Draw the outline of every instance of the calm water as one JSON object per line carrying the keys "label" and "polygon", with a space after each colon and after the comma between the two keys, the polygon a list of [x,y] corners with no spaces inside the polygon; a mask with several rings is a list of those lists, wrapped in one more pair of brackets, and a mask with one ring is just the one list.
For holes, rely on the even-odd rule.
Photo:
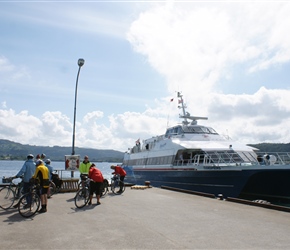
{"label": "calm water", "polygon": [[[24,161],[0,161],[0,183],[2,183],[2,179],[4,176],[7,177],[15,176],[24,164]],[[71,171],[66,171],[65,168],[65,163],[63,162],[52,161],[51,166],[55,169],[53,170],[58,170],[58,175],[59,173],[60,178],[65,179],[71,178]],[[100,169],[103,175],[106,179],[110,180],[112,171],[110,168],[111,165],[115,165],[118,163],[99,162],[101,163],[95,163],[98,169]],[[79,178],[79,172],[75,170],[74,174],[74,178]]]}

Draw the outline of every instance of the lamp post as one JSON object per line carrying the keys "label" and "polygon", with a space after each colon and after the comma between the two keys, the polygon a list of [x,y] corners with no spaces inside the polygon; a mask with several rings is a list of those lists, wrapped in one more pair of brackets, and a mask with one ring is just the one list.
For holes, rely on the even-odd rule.
{"label": "lamp post", "polygon": [[79,59],[78,60],[78,65],[79,67],[76,80],[75,95],[74,109],[74,113],[73,130],[72,147],[72,155],[75,155],[75,130],[76,114],[76,110],[77,96],[77,92],[78,80],[81,67],[84,65],[85,60],[81,58]]}

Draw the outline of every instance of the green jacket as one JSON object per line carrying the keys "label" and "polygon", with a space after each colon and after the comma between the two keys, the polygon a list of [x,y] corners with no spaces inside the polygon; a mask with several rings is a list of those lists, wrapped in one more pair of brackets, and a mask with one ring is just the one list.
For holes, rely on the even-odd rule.
{"label": "green jacket", "polygon": [[89,172],[90,167],[92,164],[91,162],[87,162],[87,163],[82,162],[79,167],[79,170],[81,174],[88,174]]}

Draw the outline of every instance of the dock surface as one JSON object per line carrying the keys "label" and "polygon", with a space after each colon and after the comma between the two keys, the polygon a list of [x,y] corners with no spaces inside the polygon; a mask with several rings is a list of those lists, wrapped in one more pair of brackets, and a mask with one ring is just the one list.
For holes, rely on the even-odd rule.
{"label": "dock surface", "polygon": [[76,208],[74,204],[74,193],[58,193],[48,200],[48,212],[43,214],[37,214],[33,217],[28,219],[21,217],[16,209],[0,210],[0,243],[0,249],[290,249],[290,213],[241,204],[157,188],[139,189],[131,189],[127,187],[125,193],[121,195],[114,195],[110,193],[101,199],[101,205],[94,204],[81,209]]}

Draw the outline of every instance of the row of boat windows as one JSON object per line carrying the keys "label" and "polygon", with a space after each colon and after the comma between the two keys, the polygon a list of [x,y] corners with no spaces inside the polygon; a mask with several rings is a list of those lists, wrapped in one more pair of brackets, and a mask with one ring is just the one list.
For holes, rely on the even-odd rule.
{"label": "row of boat windows", "polygon": [[135,165],[161,165],[172,164],[173,160],[173,156],[165,156],[161,157],[155,157],[139,159],[135,159],[127,160],[122,163],[125,165],[130,165],[128,166]]}
{"label": "row of boat windows", "polygon": [[210,127],[196,126],[178,126],[171,128],[167,129],[165,136],[166,137],[170,136],[171,135],[176,135],[186,133],[194,133],[201,134],[199,133],[206,134],[218,134],[214,129]]}

